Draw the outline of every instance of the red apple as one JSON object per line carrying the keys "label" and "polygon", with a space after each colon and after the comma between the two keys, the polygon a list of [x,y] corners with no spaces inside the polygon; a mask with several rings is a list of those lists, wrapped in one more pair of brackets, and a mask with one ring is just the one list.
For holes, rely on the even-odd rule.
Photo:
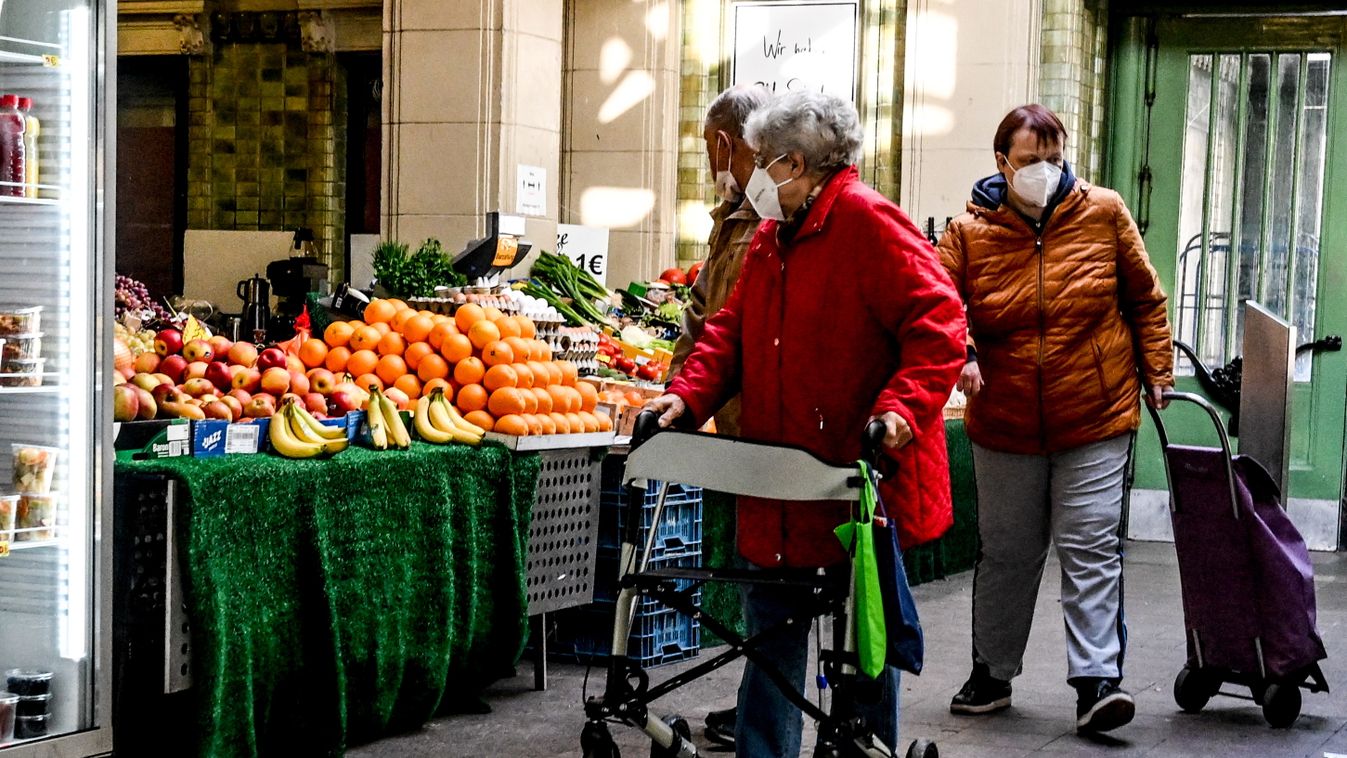
{"label": "red apple", "polygon": [[187,368],[183,375],[184,380],[196,378],[205,378],[206,372],[210,364],[203,361],[195,361],[188,364]]}
{"label": "red apple", "polygon": [[221,399],[221,402],[228,406],[231,412],[231,421],[237,421],[243,417],[243,403],[237,398],[231,395],[227,395]]}
{"label": "red apple", "polygon": [[250,418],[265,418],[273,416],[276,410],[274,403],[268,396],[262,395],[258,395],[251,400],[244,408],[244,415]]}
{"label": "red apple", "polygon": [[231,386],[236,389],[244,390],[251,394],[257,392],[261,384],[261,374],[256,368],[245,368],[240,372],[233,375],[231,382]]}
{"label": "red apple", "polygon": [[291,376],[287,369],[279,367],[265,369],[260,380],[262,389],[269,393],[279,396],[289,391]]}
{"label": "red apple", "polygon": [[231,340],[222,335],[216,335],[211,337],[208,341],[212,349],[215,359],[223,361],[227,360],[229,352],[234,344]]}
{"label": "red apple", "polygon": [[300,359],[296,356],[288,353],[286,358],[287,362],[286,366],[291,372],[302,373],[306,372],[306,367]]}
{"label": "red apple", "polygon": [[301,372],[290,371],[290,375],[291,379],[290,384],[290,390],[295,393],[301,395],[306,394],[311,390],[310,382],[306,375]]}
{"label": "red apple", "polygon": [[138,417],[140,400],[135,387],[127,385],[122,385],[114,387],[114,422],[126,422],[134,420]]}
{"label": "red apple", "polygon": [[239,388],[235,388],[228,393],[227,397],[235,398],[241,405],[245,405],[252,400],[252,393],[244,389]]}
{"label": "red apple", "polygon": [[209,364],[205,376],[205,378],[223,391],[226,391],[232,387],[232,381],[233,377],[230,371],[230,367],[225,363],[220,361],[216,361]]}
{"label": "red apple", "polygon": [[360,409],[363,403],[361,396],[353,392],[342,389],[336,389],[331,393],[330,398],[335,409],[341,413],[346,413]]}
{"label": "red apple", "polygon": [[167,376],[175,383],[182,380],[188,367],[188,361],[180,355],[173,354],[164,358],[161,362],[158,367],[159,372]]}
{"label": "red apple", "polygon": [[183,341],[181,332],[177,329],[173,328],[166,328],[157,333],[154,341],[155,351],[159,356],[164,357],[178,354],[183,349]]}
{"label": "red apple", "polygon": [[165,384],[155,387],[151,392],[152,396],[156,403],[160,405],[166,402],[178,402],[185,399],[186,395],[179,390],[176,386],[169,384]]}
{"label": "red apple", "polygon": [[288,368],[287,361],[287,355],[283,350],[273,347],[262,351],[256,363],[256,367],[263,371],[272,368]]}
{"label": "red apple", "polygon": [[182,349],[182,355],[190,362],[205,362],[209,363],[214,357],[214,351],[211,345],[207,340],[201,339],[196,339],[185,344]]}
{"label": "red apple", "polygon": [[324,368],[314,368],[307,373],[306,376],[310,383],[311,391],[324,395],[330,394],[333,390],[337,382],[334,374],[330,371]]}
{"label": "red apple", "polygon": [[156,352],[145,352],[136,357],[133,365],[134,369],[137,373],[143,373],[152,374],[157,372],[162,359]]}
{"label": "red apple", "polygon": [[309,392],[304,397],[304,407],[312,414],[325,414],[327,411],[327,400],[322,394],[315,392]]}
{"label": "red apple", "polygon": [[198,398],[208,394],[213,394],[216,389],[215,385],[209,380],[203,377],[189,379],[183,386],[182,390],[191,397]]}
{"label": "red apple", "polygon": [[115,369],[115,372],[125,380],[131,378],[136,373],[133,366],[126,366],[120,369]]}
{"label": "red apple", "polygon": [[302,408],[305,407],[305,401],[302,395],[291,392],[287,392],[281,396],[278,407],[282,407],[288,404],[293,403]]}
{"label": "red apple", "polygon": [[153,420],[157,414],[157,403],[154,397],[149,391],[136,387],[135,389],[139,398],[139,407],[138,420]]}
{"label": "red apple", "polygon": [[249,342],[241,341],[233,343],[228,352],[228,359],[232,364],[251,368],[258,362],[259,354],[256,346]]}
{"label": "red apple", "polygon": [[216,400],[217,401],[207,403],[203,406],[203,410],[207,418],[226,421],[233,421],[234,418],[232,409],[226,403]]}

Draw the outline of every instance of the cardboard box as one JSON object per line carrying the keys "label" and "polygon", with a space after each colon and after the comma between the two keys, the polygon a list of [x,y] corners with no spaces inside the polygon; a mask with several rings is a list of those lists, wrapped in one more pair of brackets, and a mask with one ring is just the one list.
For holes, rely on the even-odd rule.
{"label": "cardboard box", "polygon": [[189,456],[192,451],[192,425],[188,419],[167,419],[159,420],[114,423],[114,447],[116,459],[120,461],[142,460]]}

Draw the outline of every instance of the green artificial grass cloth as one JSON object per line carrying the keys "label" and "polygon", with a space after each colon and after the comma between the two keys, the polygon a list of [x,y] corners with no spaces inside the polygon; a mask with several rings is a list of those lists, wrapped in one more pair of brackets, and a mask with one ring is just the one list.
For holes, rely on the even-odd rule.
{"label": "green artificial grass cloth", "polygon": [[199,699],[196,754],[209,757],[342,755],[346,746],[416,727],[432,716],[471,703],[489,682],[511,673],[528,635],[525,567],[528,526],[539,474],[539,455],[517,455],[496,444],[476,448],[415,443],[409,451],[375,451],[354,447],[328,460],[291,460],[269,455],[117,463],[117,474],[167,474],[183,482],[191,501],[187,521],[187,597],[193,628],[194,691]]}

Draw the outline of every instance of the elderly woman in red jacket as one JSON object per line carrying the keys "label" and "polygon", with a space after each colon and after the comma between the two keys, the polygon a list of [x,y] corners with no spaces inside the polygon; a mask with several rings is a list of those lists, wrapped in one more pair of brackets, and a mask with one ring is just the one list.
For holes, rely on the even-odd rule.
{"label": "elderly woman in red jacket", "polygon": [[[861,182],[856,168],[863,137],[855,107],[838,97],[800,91],[782,97],[752,113],[745,127],[745,139],[756,152],[756,167],[745,192],[764,221],[749,248],[738,285],[723,309],[706,324],[702,338],[667,394],[654,402],[665,426],[686,412],[702,422],[734,394],[742,392],[741,433],[748,438],[803,447],[838,465],[860,458],[862,430],[872,418],[884,421],[890,463],[881,491],[908,547],[940,536],[952,521],[942,410],[965,359],[965,323],[960,299],[933,249],[901,208]],[[744,497],[738,508],[738,546],[745,559],[762,568],[808,570],[845,564],[847,557],[831,531],[849,517],[846,503],[785,503]],[[802,717],[751,662],[740,686],[736,746],[740,756],[798,756]],[[750,634],[773,625],[799,601],[787,591],[752,585],[743,594]],[[775,638],[769,653],[801,692],[806,669],[808,628],[799,628]],[[897,739],[897,671],[886,667],[883,699],[871,716],[877,735],[894,747]]]}

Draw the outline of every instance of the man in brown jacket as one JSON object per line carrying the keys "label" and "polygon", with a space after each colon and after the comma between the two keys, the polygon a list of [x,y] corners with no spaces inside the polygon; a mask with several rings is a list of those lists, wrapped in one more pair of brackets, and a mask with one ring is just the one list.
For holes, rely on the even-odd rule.
{"label": "man in brown jacket", "polygon": [[[743,140],[743,125],[752,111],[768,102],[772,94],[761,86],[738,85],[723,92],[710,104],[704,122],[704,136],[708,158],[720,203],[711,213],[714,224],[708,240],[709,252],[702,269],[691,289],[691,301],[684,313],[683,332],[675,346],[669,379],[678,373],[702,333],[704,325],[727,301],[738,279],[743,260],[760,222],[759,217],[742,192],[754,170],[754,151]],[[710,496],[718,501],[704,511],[705,524],[706,535],[721,534],[723,538],[706,544],[708,565],[721,565],[735,557],[733,498]],[[707,738],[726,744],[733,744],[735,712],[732,708],[707,714]],[[739,400],[736,396],[714,415],[717,433],[736,436],[739,431]],[[706,588],[709,593],[731,588],[723,586]]]}

